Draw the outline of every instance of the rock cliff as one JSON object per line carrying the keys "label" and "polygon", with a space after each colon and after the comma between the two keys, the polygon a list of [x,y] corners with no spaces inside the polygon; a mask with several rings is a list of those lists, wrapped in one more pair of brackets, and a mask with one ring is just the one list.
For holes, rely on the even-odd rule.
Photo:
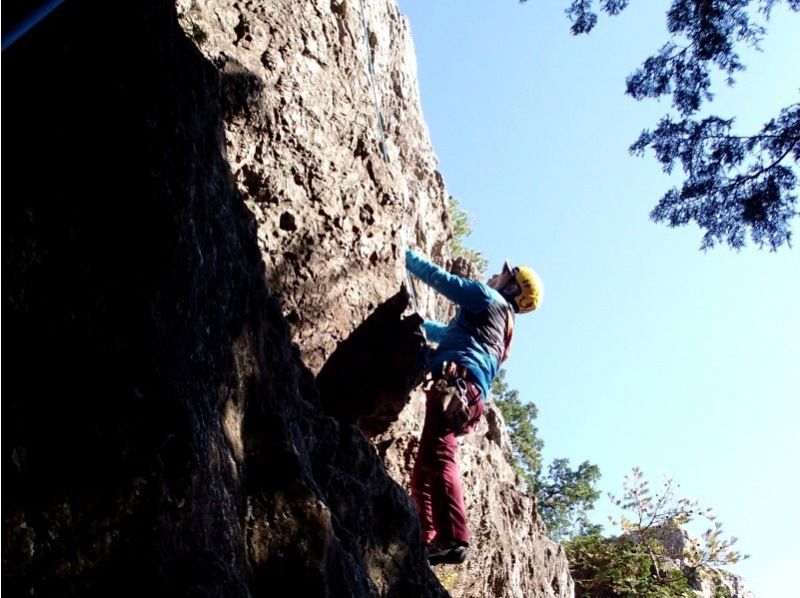
{"label": "rock cliff", "polygon": [[687,576],[690,586],[698,598],[715,598],[720,595],[729,598],[752,598],[752,593],[746,587],[743,578],[728,571],[705,563],[698,566],[696,560],[690,556],[699,554],[702,549],[702,544],[699,539],[693,537],[684,529],[677,525],[666,524],[656,529],[654,536],[664,549],[660,557],[661,562],[660,566],[667,570],[679,568]]}
{"label": "rock cliff", "polygon": [[[474,549],[466,566],[428,568],[406,485],[421,420],[417,324],[403,291],[402,245],[413,244],[437,261],[449,265],[447,195],[420,109],[413,49],[408,23],[391,0],[307,2],[164,2],[67,2],[4,54],[3,259],[4,358],[3,445],[3,577],[9,595],[93,596],[153,594],[220,596],[269,596],[280,586],[302,596],[572,596],[572,584],[560,546],[549,541],[531,497],[520,493],[507,462],[508,440],[496,409],[461,449]],[[448,315],[434,295],[419,288],[420,310],[430,317]]]}

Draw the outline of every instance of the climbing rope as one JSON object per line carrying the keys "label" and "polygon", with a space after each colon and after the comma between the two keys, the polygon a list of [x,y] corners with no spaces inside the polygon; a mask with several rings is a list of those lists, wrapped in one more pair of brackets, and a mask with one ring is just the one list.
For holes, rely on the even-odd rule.
{"label": "climbing rope", "polygon": [[65,0],[51,0],[30,13],[21,23],[13,27],[9,32],[2,40],[2,51],[4,51],[18,40],[24,36],[40,22],[44,19]]}
{"label": "climbing rope", "polygon": [[360,14],[364,36],[368,70],[368,76],[370,81],[376,113],[381,152],[384,162],[389,162],[384,131],[382,112],[380,106],[375,79],[373,59],[369,41],[369,31],[364,6],[363,0],[359,0]]}
{"label": "climbing rope", "polygon": [[[368,69],[368,75],[370,82],[376,114],[377,125],[380,142],[381,151],[384,162],[389,162],[381,108],[375,78],[374,64],[369,39],[369,30],[363,0],[359,0],[359,5],[362,28],[364,33],[364,41],[366,53]],[[419,307],[416,291],[412,276],[404,267],[410,299],[414,311],[421,314]],[[400,234],[400,238],[401,246],[403,250],[407,247],[407,243],[405,227],[401,223]],[[403,193],[403,218],[408,211],[408,199],[407,194]]]}

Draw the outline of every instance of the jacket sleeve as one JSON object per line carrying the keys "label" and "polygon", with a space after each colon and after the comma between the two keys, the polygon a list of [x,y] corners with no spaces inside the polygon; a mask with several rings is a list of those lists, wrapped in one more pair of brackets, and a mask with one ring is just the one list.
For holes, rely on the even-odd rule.
{"label": "jacket sleeve", "polygon": [[443,336],[444,332],[447,328],[447,325],[431,320],[425,320],[423,324],[424,329],[427,339],[432,342],[439,342]]}
{"label": "jacket sleeve", "polygon": [[457,276],[446,271],[437,265],[426,260],[410,249],[406,249],[406,266],[409,272],[449,300],[471,311],[479,311],[486,308],[492,302],[485,285],[479,282]]}

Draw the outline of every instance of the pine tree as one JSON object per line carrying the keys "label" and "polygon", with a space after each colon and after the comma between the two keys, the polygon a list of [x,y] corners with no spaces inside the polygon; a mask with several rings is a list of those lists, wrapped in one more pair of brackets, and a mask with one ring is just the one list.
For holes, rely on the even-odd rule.
{"label": "pine tree", "polygon": [[[672,188],[664,194],[650,214],[652,220],[674,227],[694,222],[704,231],[701,248],[707,250],[720,242],[738,250],[745,245],[748,235],[760,247],[768,246],[772,250],[791,243],[791,224],[797,213],[797,167],[800,162],[800,103],[794,103],[782,109],[757,131],[742,133],[735,129],[735,119],[717,116],[697,117],[702,106],[713,99],[711,75],[715,72],[722,72],[728,85],[734,85],[734,76],[745,68],[738,55],[742,46],[758,48],[767,31],[766,26],[773,9],[782,0],[673,0],[666,17],[670,38],[627,79],[626,93],[635,99],[671,97],[673,113],[663,117],[654,129],[645,129],[630,147],[630,152],[638,157],[651,150],[665,172],[670,173],[679,164],[685,177],[680,188]],[[598,12],[616,15],[628,6],[629,0],[573,0],[566,10],[574,35],[590,33],[598,21]],[[800,0],[784,0],[790,11],[800,11]]]}

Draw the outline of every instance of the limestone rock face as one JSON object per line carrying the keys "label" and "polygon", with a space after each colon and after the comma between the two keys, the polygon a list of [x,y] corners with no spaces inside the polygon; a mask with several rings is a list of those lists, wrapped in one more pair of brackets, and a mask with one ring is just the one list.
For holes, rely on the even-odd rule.
{"label": "limestone rock face", "polygon": [[[15,150],[4,155],[4,266],[3,545],[4,589],[12,595],[67,596],[152,595],[262,596],[284,586],[299,596],[572,596],[564,553],[547,538],[532,497],[520,493],[506,459],[510,449],[499,414],[490,409],[485,425],[465,441],[460,452],[475,547],[466,566],[432,569],[427,565],[407,484],[421,418],[419,322],[408,306],[401,248],[410,244],[440,263],[449,265],[447,195],[420,109],[413,49],[407,22],[390,0],[307,1],[107,2],[67,2],[2,56],[6,84],[4,142]],[[444,320],[450,313],[432,293],[416,285],[421,313]]]}
{"label": "limestone rock face", "polygon": [[[385,298],[395,293],[403,278],[402,246],[411,244],[443,262],[449,235],[446,193],[420,107],[414,51],[407,21],[393,3],[355,0],[296,2],[292,1],[240,2],[216,0],[200,3],[183,0],[179,6],[187,31],[194,25],[207,34],[201,49],[220,70],[225,101],[229,103],[226,121],[227,156],[239,190],[257,219],[259,245],[264,256],[270,285],[280,297],[305,363],[316,373],[341,340]],[[423,302],[433,301],[429,293],[422,293]]]}

